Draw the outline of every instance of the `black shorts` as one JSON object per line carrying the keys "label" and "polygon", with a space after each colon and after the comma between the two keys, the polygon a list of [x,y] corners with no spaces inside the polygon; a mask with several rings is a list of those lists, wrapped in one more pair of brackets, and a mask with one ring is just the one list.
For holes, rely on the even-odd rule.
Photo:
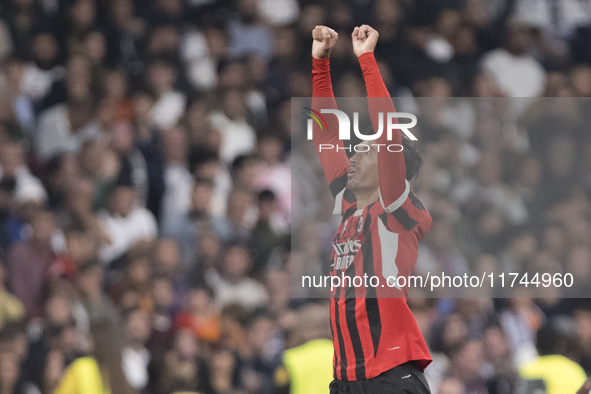
{"label": "black shorts", "polygon": [[333,380],[330,385],[330,394],[431,394],[427,381],[423,373],[415,362],[411,361],[393,368],[373,378],[356,381],[349,381]]}

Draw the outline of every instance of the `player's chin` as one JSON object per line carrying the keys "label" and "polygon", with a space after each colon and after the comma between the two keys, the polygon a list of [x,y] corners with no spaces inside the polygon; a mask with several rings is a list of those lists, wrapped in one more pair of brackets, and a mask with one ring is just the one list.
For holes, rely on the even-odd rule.
{"label": "player's chin", "polygon": [[356,186],[358,182],[356,180],[354,175],[348,175],[348,178],[346,187],[351,190],[355,189],[355,185]]}

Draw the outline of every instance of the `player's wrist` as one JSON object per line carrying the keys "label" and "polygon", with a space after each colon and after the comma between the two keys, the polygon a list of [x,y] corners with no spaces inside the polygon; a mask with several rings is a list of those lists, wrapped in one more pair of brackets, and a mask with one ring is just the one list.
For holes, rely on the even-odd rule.
{"label": "player's wrist", "polygon": [[365,74],[366,70],[368,70],[373,68],[373,67],[377,66],[377,62],[374,56],[373,50],[372,52],[366,52],[362,54],[358,57],[358,60],[362,70]]}
{"label": "player's wrist", "polygon": [[318,60],[326,60],[330,59],[331,50],[327,50],[324,52],[317,52],[319,53],[313,52],[312,54],[312,58]]}
{"label": "player's wrist", "polygon": [[313,70],[314,70],[318,72],[325,72],[329,70],[330,64],[330,58],[323,58],[321,59],[313,57],[312,60]]}
{"label": "player's wrist", "polygon": [[370,51],[365,51],[361,53],[358,55],[357,56],[359,60],[362,60],[362,58],[369,58],[373,57],[374,53],[374,51],[372,50]]}

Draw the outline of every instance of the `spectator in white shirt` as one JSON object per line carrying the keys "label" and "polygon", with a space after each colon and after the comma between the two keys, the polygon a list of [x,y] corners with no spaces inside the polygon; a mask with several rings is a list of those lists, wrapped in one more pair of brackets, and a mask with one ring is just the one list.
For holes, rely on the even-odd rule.
{"label": "spectator in white shirt", "polygon": [[532,32],[530,27],[516,23],[507,30],[507,39],[506,48],[501,48],[491,51],[485,55],[482,61],[483,68],[491,73],[502,91],[508,96],[513,97],[536,97],[541,95],[543,91],[545,82],[545,73],[540,63],[528,53],[531,49],[533,42]]}
{"label": "spectator in white shirt", "polygon": [[27,62],[25,66],[23,79],[21,83],[21,92],[36,103],[41,102],[50,92],[53,84],[64,77],[65,71],[64,67],[58,64],[58,59],[59,45],[55,36],[48,32],[41,32],[33,37],[31,48],[31,61]]}
{"label": "spectator in white shirt", "polygon": [[258,190],[269,189],[273,191],[277,197],[282,216],[285,223],[289,223],[291,210],[291,170],[289,165],[280,160],[282,148],[281,141],[277,135],[269,134],[259,138],[259,157],[262,159],[257,168],[256,181],[256,187]]}
{"label": "spectator in white shirt", "polygon": [[44,201],[47,199],[47,194],[40,180],[31,174],[26,164],[22,144],[18,142],[10,142],[2,145],[0,149],[0,179],[7,177],[13,177],[16,181],[16,187],[14,196],[15,200],[25,200],[30,199]]}
{"label": "spectator in white shirt", "polygon": [[512,225],[521,225],[527,222],[529,213],[522,195],[514,188],[502,182],[502,166],[501,158],[496,152],[482,152],[479,162],[475,168],[475,174],[474,178],[462,181],[457,184],[452,194],[455,199],[460,205],[465,206],[468,204],[481,203],[491,204],[501,210]]}
{"label": "spectator in white shirt", "polygon": [[40,116],[37,131],[36,151],[39,157],[44,160],[48,160],[59,154],[66,153],[78,153],[85,141],[100,139],[102,133],[99,124],[92,120],[94,113],[94,109],[92,105],[89,101],[80,101],[67,104],[59,104],[54,106],[43,112]]}
{"label": "spectator in white shirt", "polygon": [[177,222],[187,215],[191,207],[191,198],[193,182],[192,176],[188,169],[187,160],[187,154],[188,148],[187,139],[184,130],[177,128],[172,128],[163,133],[164,176],[165,190],[162,201],[160,220],[161,230],[166,231],[175,226]]}
{"label": "spectator in white shirt", "polygon": [[67,88],[67,103],[57,104],[41,113],[37,127],[36,144],[36,150],[39,157],[43,160],[47,160],[60,153],[71,152],[77,153],[85,141],[100,138],[102,134],[100,125],[96,117],[96,108],[93,102],[91,84],[91,73],[89,61],[85,57],[77,56],[70,59],[68,63],[66,84]]}
{"label": "spectator in white shirt", "polygon": [[210,120],[212,127],[220,132],[221,137],[220,152],[220,158],[224,164],[231,163],[237,156],[251,152],[255,148],[256,140],[256,132],[246,120],[246,107],[244,95],[239,89],[231,89],[226,92],[223,103],[223,111],[214,112],[210,116]]}
{"label": "spectator in white shirt", "polygon": [[140,393],[147,385],[149,377],[148,372],[148,366],[151,357],[149,352],[145,345],[150,335],[150,315],[146,312],[140,309],[132,310],[128,315],[125,328],[126,334],[126,341],[127,343],[122,352],[122,360],[124,372],[128,382],[133,389]]}
{"label": "spectator in white shirt", "polygon": [[29,135],[34,131],[35,121],[35,117],[32,100],[25,94],[24,94],[21,87],[23,83],[24,73],[25,69],[24,62],[18,59],[11,59],[5,63],[4,73],[0,79],[0,99],[6,107],[10,108],[16,122],[25,133]]}
{"label": "spectator in white shirt", "polygon": [[148,70],[148,82],[151,89],[157,96],[157,100],[151,110],[151,114],[152,122],[157,126],[163,129],[175,126],[181,118],[185,110],[186,102],[186,96],[181,92],[174,90],[174,85],[176,78],[176,72],[174,67],[166,61],[162,60],[157,60],[151,64]]}
{"label": "spectator in white shirt", "polygon": [[224,257],[221,275],[215,271],[210,271],[207,275],[207,281],[210,286],[215,289],[216,301],[220,309],[230,304],[238,304],[246,309],[251,310],[264,306],[268,299],[268,294],[264,286],[259,282],[249,277],[248,274],[251,269],[251,258],[247,249],[242,246],[237,245],[228,249]]}
{"label": "spectator in white shirt", "polygon": [[135,190],[129,185],[124,182],[115,188],[111,197],[108,211],[102,211],[99,216],[103,223],[105,232],[110,236],[110,244],[103,246],[100,251],[100,258],[102,262],[107,264],[120,257],[129,250],[132,246],[140,241],[154,239],[157,235],[157,223],[152,213],[145,208],[137,206],[136,201]]}

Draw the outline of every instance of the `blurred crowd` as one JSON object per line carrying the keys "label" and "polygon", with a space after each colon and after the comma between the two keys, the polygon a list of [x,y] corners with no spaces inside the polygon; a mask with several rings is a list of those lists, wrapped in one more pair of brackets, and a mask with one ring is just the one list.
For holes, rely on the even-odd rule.
{"label": "blurred crowd", "polygon": [[[591,281],[591,139],[587,127],[591,105],[584,97],[591,96],[591,1],[587,0],[68,0],[0,0],[0,389],[0,394],[74,393],[63,386],[67,372],[82,356],[93,356],[109,378],[111,392],[162,394],[185,391],[207,394],[274,393],[287,383],[278,377],[285,349],[327,336],[328,309],[290,296],[290,266],[296,262],[328,262],[334,221],[329,202],[312,196],[317,203],[298,208],[296,237],[306,248],[292,248],[292,195],[303,196],[291,183],[291,167],[321,185],[324,181],[305,152],[291,150],[290,97],[311,97],[311,31],[317,24],[327,24],[341,36],[332,54],[331,67],[336,96],[365,97],[363,81],[348,39],[354,26],[367,22],[381,33],[376,54],[391,95],[406,100],[434,96],[444,101],[415,101],[419,113],[419,148],[425,157],[424,169],[413,187],[434,218],[434,228],[421,246],[416,271],[493,272],[562,268],[574,274],[581,288]],[[547,392],[557,393],[554,379],[569,376],[574,383],[591,371],[591,302],[549,294],[542,299],[413,299],[409,301],[436,360],[426,371],[433,393],[526,393],[521,377],[539,377],[531,363],[548,362]],[[497,97],[492,103],[476,98],[476,112],[454,101],[451,97]],[[511,97],[531,97],[500,109]]]}

